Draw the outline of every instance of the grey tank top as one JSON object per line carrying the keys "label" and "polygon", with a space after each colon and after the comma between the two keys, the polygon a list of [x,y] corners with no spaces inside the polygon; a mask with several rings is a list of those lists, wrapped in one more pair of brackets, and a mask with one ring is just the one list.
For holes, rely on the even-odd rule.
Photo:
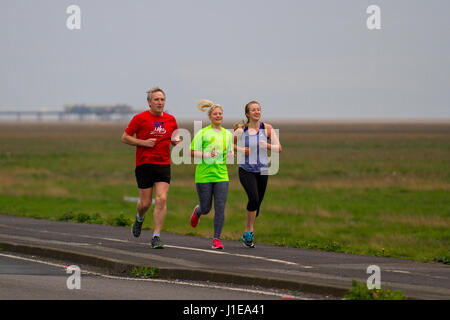
{"label": "grey tank top", "polygon": [[247,125],[244,129],[243,133],[240,138],[240,146],[249,148],[250,152],[248,156],[244,154],[241,155],[240,164],[239,166],[245,170],[251,172],[261,172],[261,168],[262,169],[268,168],[268,163],[267,148],[260,148],[259,142],[264,141],[268,144],[268,140],[264,128],[265,128],[264,123],[261,122],[260,127],[257,133],[253,135],[249,134]]}

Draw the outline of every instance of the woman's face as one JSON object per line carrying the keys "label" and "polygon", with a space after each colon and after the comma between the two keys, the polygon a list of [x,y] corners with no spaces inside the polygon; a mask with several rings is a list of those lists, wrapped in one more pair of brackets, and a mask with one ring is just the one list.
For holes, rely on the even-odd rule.
{"label": "woman's face", "polygon": [[246,114],[249,119],[255,121],[259,121],[261,116],[261,109],[259,104],[254,103],[250,105],[249,106],[248,111]]}
{"label": "woman's face", "polygon": [[218,108],[214,108],[209,117],[211,121],[214,125],[220,125],[223,121],[223,113],[221,109],[217,107]]}

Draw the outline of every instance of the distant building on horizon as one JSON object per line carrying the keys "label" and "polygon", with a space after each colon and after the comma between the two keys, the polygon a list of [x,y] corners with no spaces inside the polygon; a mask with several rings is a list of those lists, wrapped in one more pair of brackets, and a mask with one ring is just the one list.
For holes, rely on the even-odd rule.
{"label": "distant building on horizon", "polygon": [[125,104],[107,105],[98,105],[76,104],[71,105],[64,105],[64,113],[79,114],[92,114],[101,115],[122,114],[130,114],[135,112],[132,107]]}

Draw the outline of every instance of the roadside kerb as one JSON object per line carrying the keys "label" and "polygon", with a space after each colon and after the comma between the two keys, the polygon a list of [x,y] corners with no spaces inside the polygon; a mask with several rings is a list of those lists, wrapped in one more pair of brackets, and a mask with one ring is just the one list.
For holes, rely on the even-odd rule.
{"label": "roadside kerb", "polygon": [[82,253],[70,250],[64,250],[42,246],[36,246],[2,241],[0,244],[0,250],[50,258],[65,261],[69,261],[74,264],[87,265],[102,269],[108,274],[121,275],[129,275],[134,268],[149,267],[157,267],[159,271],[159,278],[166,279],[173,279],[199,281],[208,281],[222,283],[254,286],[258,286],[275,289],[282,289],[324,295],[330,295],[338,298],[342,297],[348,292],[349,288],[340,287],[303,281],[297,281],[273,278],[264,278],[256,276],[247,275],[243,275],[227,272],[220,272],[207,270],[184,268],[173,268],[153,266],[138,264],[129,261],[112,259],[90,254]]}

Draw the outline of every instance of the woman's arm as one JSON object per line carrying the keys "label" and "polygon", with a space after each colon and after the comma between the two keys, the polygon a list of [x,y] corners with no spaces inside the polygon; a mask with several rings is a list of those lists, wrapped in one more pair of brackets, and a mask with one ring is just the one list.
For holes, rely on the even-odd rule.
{"label": "woman's arm", "polygon": [[282,152],[282,147],[277,135],[275,131],[271,125],[266,123],[265,124],[266,136],[271,142],[270,144],[262,141],[261,142],[262,145],[266,144],[267,149],[272,150],[270,151]]}
{"label": "woman's arm", "polygon": [[200,158],[205,158],[203,159],[211,158],[215,157],[217,154],[217,152],[214,148],[211,152],[204,152],[197,150],[191,150],[191,157]]}
{"label": "woman's arm", "polygon": [[239,128],[235,130],[233,134],[233,150],[239,153],[243,153],[248,156],[249,154],[249,148],[247,147],[239,147],[237,141],[238,143],[238,138],[239,140],[243,133],[243,129],[241,128]]}

